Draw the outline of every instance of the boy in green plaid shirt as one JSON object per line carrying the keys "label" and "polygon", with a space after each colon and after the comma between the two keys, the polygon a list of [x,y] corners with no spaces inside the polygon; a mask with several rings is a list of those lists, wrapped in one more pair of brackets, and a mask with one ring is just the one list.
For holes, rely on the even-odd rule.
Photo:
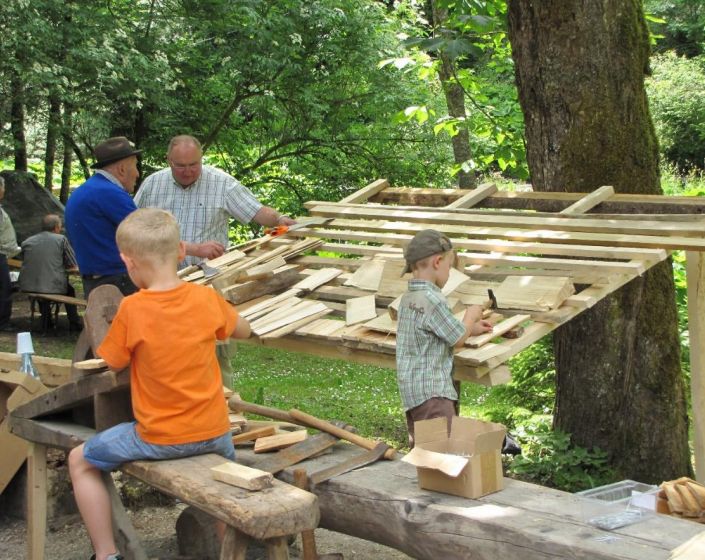
{"label": "boy in green plaid shirt", "polygon": [[491,331],[493,326],[482,319],[483,308],[478,305],[468,306],[461,322],[453,315],[441,290],[447,281],[456,256],[448,237],[435,230],[419,231],[405,248],[406,272],[413,272],[413,279],[409,281],[409,291],[403,295],[399,306],[396,345],[397,378],[403,405],[405,410],[410,446],[414,446],[414,422],[439,417],[447,418],[449,431],[451,418],[459,413],[458,392],[452,378],[453,364],[453,349],[461,347],[469,336]]}

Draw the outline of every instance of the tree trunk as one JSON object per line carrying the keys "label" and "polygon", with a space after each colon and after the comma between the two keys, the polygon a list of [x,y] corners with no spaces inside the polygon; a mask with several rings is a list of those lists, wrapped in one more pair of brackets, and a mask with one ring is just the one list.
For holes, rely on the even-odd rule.
{"label": "tree trunk", "polygon": [[64,123],[63,146],[63,160],[60,191],[59,198],[62,203],[66,204],[69,195],[72,161],[73,147],[69,136],[72,126],[73,109],[69,103],[64,103]]}
{"label": "tree trunk", "polygon": [[57,140],[60,134],[61,120],[61,102],[57,92],[52,92],[49,97],[49,114],[47,127],[46,146],[44,164],[45,176],[44,187],[51,192],[53,185],[53,174],[56,155]]}
{"label": "tree trunk", "polygon": [[24,128],[25,124],[24,93],[24,85],[21,76],[13,71],[11,81],[11,132],[13,140],[14,164],[15,170],[26,172],[28,167],[26,144]]}
{"label": "tree trunk", "polygon": [[[464,90],[455,78],[454,63],[448,55],[441,51],[438,56],[441,63],[438,71],[439,79],[443,88],[449,116],[463,121],[456,135],[451,140],[455,163],[459,165],[469,161],[472,155],[469,138],[469,132],[467,128]],[[447,10],[438,8],[437,2],[433,0],[431,5],[434,29],[440,28],[447,18]],[[458,188],[474,188],[476,181],[474,172],[461,171],[458,174]]]}
{"label": "tree trunk", "polygon": [[[611,185],[620,193],[660,194],[657,141],[649,113],[643,82],[649,54],[649,37],[639,0],[606,0],[600,3],[577,0],[511,0],[508,4],[509,28],[521,104],[525,118],[528,161],[534,188],[539,191],[568,191],[589,192],[602,185]],[[680,351],[671,261],[658,265],[555,332],[557,379],[555,427],[570,433],[575,444],[588,448],[597,446],[608,452],[618,475],[646,482],[659,482],[691,473],[684,379],[680,367]]]}

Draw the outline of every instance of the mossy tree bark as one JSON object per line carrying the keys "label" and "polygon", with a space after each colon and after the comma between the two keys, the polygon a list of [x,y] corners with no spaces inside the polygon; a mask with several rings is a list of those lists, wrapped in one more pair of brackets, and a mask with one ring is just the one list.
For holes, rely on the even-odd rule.
{"label": "mossy tree bark", "polygon": [[[658,148],[643,84],[648,65],[649,37],[639,0],[606,0],[598,3],[585,0],[509,0],[508,7],[509,28],[521,104],[525,117],[528,161],[534,188],[539,191],[566,191],[589,192],[603,185],[611,185],[620,193],[660,194]],[[574,443],[589,448],[596,446],[608,451],[618,475],[646,482],[661,482],[692,472],[688,447],[688,428],[684,380],[681,371],[675,293],[670,260],[659,265],[556,331],[555,348],[557,375],[555,427],[571,433]]]}

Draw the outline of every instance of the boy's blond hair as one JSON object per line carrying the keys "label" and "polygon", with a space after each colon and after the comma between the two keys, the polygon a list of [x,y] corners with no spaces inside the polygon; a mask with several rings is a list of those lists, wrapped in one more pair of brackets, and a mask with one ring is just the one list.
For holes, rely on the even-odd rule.
{"label": "boy's blond hair", "polygon": [[117,228],[116,239],[120,252],[133,258],[144,258],[157,259],[163,262],[178,258],[180,237],[178,222],[170,212],[155,208],[142,208],[133,212],[124,219]]}

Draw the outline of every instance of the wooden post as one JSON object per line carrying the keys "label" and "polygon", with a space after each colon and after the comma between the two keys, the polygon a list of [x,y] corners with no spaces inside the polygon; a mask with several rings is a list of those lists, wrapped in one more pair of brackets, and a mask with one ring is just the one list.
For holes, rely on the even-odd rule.
{"label": "wooden post", "polygon": [[28,560],[44,560],[47,519],[47,489],[46,466],[46,446],[34,443],[30,447],[27,458],[27,536]]}
{"label": "wooden post", "polygon": [[686,258],[688,314],[690,346],[691,384],[695,465],[696,481],[705,482],[705,262],[702,252],[686,251]]}

